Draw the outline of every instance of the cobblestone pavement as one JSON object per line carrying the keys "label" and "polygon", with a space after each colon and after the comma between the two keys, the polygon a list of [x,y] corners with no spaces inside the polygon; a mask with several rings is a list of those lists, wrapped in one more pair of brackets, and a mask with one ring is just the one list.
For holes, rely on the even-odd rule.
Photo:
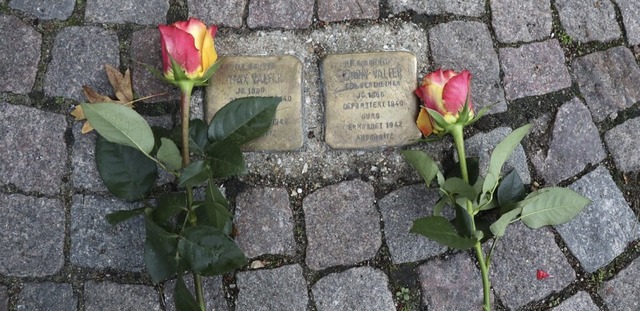
{"label": "cobblestone pavement", "polygon": [[[481,295],[479,272],[470,253],[452,251],[426,239],[407,233],[413,219],[428,214],[438,195],[434,189],[426,189],[394,148],[333,150],[324,143],[321,61],[329,54],[383,51],[405,51],[415,54],[420,75],[440,67],[470,70],[473,74],[473,97],[478,106],[494,104],[489,115],[469,130],[468,150],[486,164],[489,149],[516,127],[533,122],[534,129],[508,162],[531,187],[550,185],[568,186],[594,202],[568,224],[533,231],[523,226],[513,226],[498,245],[492,268],[494,306],[499,310],[640,310],[640,155],[640,65],[640,2],[636,0],[458,0],[291,0],[269,1],[247,0],[1,0],[0,5],[0,269],[0,310],[171,310],[173,281],[154,286],[144,271],[143,254],[144,232],[140,218],[112,228],[103,217],[109,211],[136,207],[111,197],[99,179],[94,162],[95,134],[84,135],[68,112],[83,98],[81,85],[90,85],[100,92],[110,92],[103,64],[132,68],[134,89],[139,97],[168,90],[169,95],[138,106],[155,125],[170,127],[176,124],[176,92],[155,80],[138,62],[160,66],[160,43],[156,25],[195,16],[221,26],[216,42],[220,55],[293,55],[303,63],[304,147],[292,152],[248,152],[249,174],[222,182],[235,210],[238,243],[253,263],[232,274],[206,279],[207,299],[214,310],[479,310]],[[429,151],[440,162],[453,156],[450,141],[411,146]],[[194,93],[194,110],[202,115],[204,91]],[[536,268],[548,271],[554,278],[536,281]]]}

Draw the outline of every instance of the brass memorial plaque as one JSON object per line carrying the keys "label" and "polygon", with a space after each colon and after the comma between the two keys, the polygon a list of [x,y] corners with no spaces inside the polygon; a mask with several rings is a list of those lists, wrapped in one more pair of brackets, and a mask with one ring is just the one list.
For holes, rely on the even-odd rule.
{"label": "brass memorial plaque", "polygon": [[220,66],[214,75],[210,84],[207,88],[206,103],[206,121],[210,121],[218,110],[226,104],[236,98],[258,96],[262,97],[277,96],[282,98],[282,102],[278,106],[272,127],[265,135],[243,146],[244,150],[250,151],[263,150],[282,151],[300,149],[303,144],[302,121],[302,88],[301,84],[302,66],[301,62],[294,56],[235,56],[233,57],[224,57]]}
{"label": "brass memorial plaque", "polygon": [[407,52],[378,52],[376,53],[346,54],[327,55],[322,67],[326,110],[325,121],[325,142],[333,148],[365,148],[383,146],[395,146],[407,144],[421,136],[415,124],[418,108],[414,91],[416,87],[416,56]]}

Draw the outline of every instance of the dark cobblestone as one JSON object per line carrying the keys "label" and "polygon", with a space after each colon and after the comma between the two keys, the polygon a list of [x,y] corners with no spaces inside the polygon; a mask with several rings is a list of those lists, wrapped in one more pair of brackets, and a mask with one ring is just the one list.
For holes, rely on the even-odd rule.
{"label": "dark cobblestone", "polygon": [[70,17],[74,9],[75,1],[73,0],[13,0],[8,4],[11,8],[23,11],[30,14],[34,15],[40,19],[47,20],[57,19],[58,20],[65,20]]}
{"label": "dark cobblestone", "polygon": [[[217,276],[215,277],[203,277],[203,283],[204,296],[208,309],[208,310],[223,311],[228,311],[229,309],[228,305],[225,299],[225,296],[222,285],[222,276]],[[164,294],[166,298],[165,302],[166,306],[165,310],[175,310],[175,302],[174,298],[175,280],[170,280],[164,284]],[[184,277],[184,280],[187,286],[193,291],[193,277],[189,275]]]}
{"label": "dark cobblestone", "polygon": [[323,21],[331,22],[356,19],[377,19],[379,16],[379,0],[317,0],[318,10],[318,18]]}
{"label": "dark cobblestone", "polygon": [[492,24],[496,34],[498,41],[505,43],[528,42],[540,40],[547,38],[551,34],[552,26],[551,6],[549,0],[533,0],[529,1],[507,0],[491,0],[490,3],[492,15]]}
{"label": "dark cobblestone", "polygon": [[397,13],[412,10],[419,14],[436,15],[446,13],[465,16],[472,16],[477,17],[485,14],[485,2],[481,0],[451,1],[449,0],[432,0],[428,1],[418,0],[388,0],[389,5],[391,8],[393,13]]}
{"label": "dark cobblestone", "polygon": [[0,226],[4,232],[0,237],[0,274],[19,277],[41,277],[57,273],[63,267],[64,257],[63,251],[64,235],[64,208],[61,201],[54,199],[29,197],[19,194],[6,194],[0,193],[0,221]]}
{"label": "dark cobblestone", "polygon": [[[37,68],[40,57],[41,39],[41,35],[36,31],[13,16],[5,15],[0,15],[0,92],[11,92],[23,94],[30,92],[34,84],[38,68]],[[21,52],[17,54],[14,52],[17,48]]]}
{"label": "dark cobblestone", "polygon": [[608,309],[612,311],[637,310],[640,306],[640,288],[638,285],[638,281],[640,278],[640,259],[635,259],[632,263],[611,280],[606,281],[598,291],[599,295],[603,298]]}
{"label": "dark cobblestone", "polygon": [[167,94],[143,100],[146,103],[154,103],[164,101],[175,101],[179,100],[179,93],[178,88],[161,80],[151,73],[143,64],[150,66],[162,73],[162,63],[160,34],[157,29],[144,29],[133,33],[131,41],[131,58],[132,56],[131,71],[133,90],[138,98],[165,93]]}
{"label": "dark cobblestone", "polygon": [[113,310],[128,311],[148,310],[149,311],[160,311],[161,309],[157,294],[152,286],[138,285],[120,284],[107,281],[103,282],[87,281],[84,286],[84,301],[85,311]]}
{"label": "dark cobblestone", "polygon": [[630,50],[624,47],[620,46],[597,52],[575,59],[572,64],[573,70],[581,92],[596,122],[601,122],[609,116],[615,118],[617,112],[630,107],[640,99],[640,70]]}
{"label": "dark cobblestone", "polygon": [[613,158],[617,168],[625,172],[636,171],[640,171],[640,156],[637,151],[640,150],[640,142],[637,137],[637,135],[640,131],[640,118],[636,118],[628,120],[605,133],[605,141]]}
{"label": "dark cobblestone", "polygon": [[24,191],[31,192],[36,192],[48,195],[56,195],[61,192],[63,179],[66,174],[67,151],[64,139],[64,133],[66,129],[66,122],[63,116],[48,112],[44,112],[34,108],[8,104],[0,102],[0,156],[0,184],[6,185],[11,184]]}
{"label": "dark cobblestone", "polygon": [[169,0],[131,0],[127,1],[111,0],[87,0],[85,14],[86,21],[100,23],[124,23],[128,22],[143,25],[154,25],[166,23],[166,15],[169,8]]}
{"label": "dark cobblestone", "polygon": [[16,307],[17,310],[48,310],[71,311],[77,310],[77,298],[73,291],[71,284],[54,283],[50,282],[45,282],[43,283],[29,283],[23,284]]}
{"label": "dark cobblestone", "polygon": [[621,32],[617,22],[614,6],[609,0],[604,0],[594,3],[577,0],[556,0],[555,5],[558,11],[561,23],[569,36],[575,41],[583,42],[594,41],[606,42],[617,39],[621,36]]}
{"label": "dark cobblestone", "polygon": [[[276,310],[289,311],[305,310],[308,302],[307,286],[303,274],[302,268],[298,265],[289,265],[274,269],[240,272],[237,275],[237,285],[239,292],[236,307],[236,311],[265,311]],[[283,287],[282,284],[288,284]]]}
{"label": "dark cobblestone", "polygon": [[499,51],[502,68],[504,72],[504,87],[507,99],[514,99],[536,95],[541,95],[566,88],[571,86],[571,77],[564,63],[564,54],[557,40],[553,39],[542,42],[539,42],[523,45],[517,48],[501,48]]}
{"label": "dark cobblestone", "polygon": [[7,311],[8,309],[8,301],[9,297],[8,296],[7,287],[0,285],[0,311]]}
{"label": "dark cobblestone", "polygon": [[312,292],[315,299],[318,311],[340,311],[344,310],[359,311],[373,310],[386,311],[391,311],[396,310],[391,293],[388,288],[388,277],[381,271],[371,267],[359,267],[352,268],[343,272],[330,274],[319,280],[312,288]]}
{"label": "dark cobblestone", "polygon": [[599,309],[593,302],[590,295],[583,291],[578,292],[578,293],[566,300],[557,307],[552,309],[554,311],[578,311],[576,310],[585,311],[598,311]]}
{"label": "dark cobblestone", "polygon": [[92,26],[86,26],[82,27],[74,26],[62,29],[56,37],[52,51],[52,58],[45,76],[44,91],[47,96],[60,96],[76,100],[81,102],[85,100],[82,89],[82,85],[88,85],[102,94],[113,94],[104,69],[104,64],[109,64],[117,68],[119,64],[118,41],[115,32]]}
{"label": "dark cobblestone", "polygon": [[273,28],[296,29],[301,29],[308,28],[311,24],[313,13],[313,0],[297,0],[275,1],[249,0],[249,14],[247,18],[247,24],[249,28]]}
{"label": "dark cobblestone", "polygon": [[242,26],[244,11],[248,0],[187,0],[189,15],[200,19],[208,25],[214,24],[219,26],[226,27],[239,28]]}

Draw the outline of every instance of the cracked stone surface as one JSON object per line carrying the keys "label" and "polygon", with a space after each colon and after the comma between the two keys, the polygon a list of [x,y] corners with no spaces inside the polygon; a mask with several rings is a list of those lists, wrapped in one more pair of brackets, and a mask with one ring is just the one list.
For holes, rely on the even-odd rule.
{"label": "cracked stone surface", "polygon": [[576,218],[569,222],[555,227],[567,245],[569,249],[580,262],[583,268],[588,272],[592,272],[608,264],[616,257],[623,252],[628,243],[640,237],[640,224],[609,173],[604,167],[600,166],[569,186],[569,187],[592,201]]}
{"label": "cracked stone surface", "polygon": [[65,20],[69,18],[73,12],[76,1],[72,0],[13,0],[8,4],[12,8],[34,15],[40,19],[46,20],[50,20],[54,19],[59,20]]}
{"label": "cracked stone surface", "polygon": [[0,237],[0,274],[18,277],[41,277],[55,274],[61,269],[64,263],[63,247],[64,243],[64,207],[62,202],[56,199],[30,197],[19,194],[5,194],[0,192],[0,220],[0,227],[5,232]]}
{"label": "cracked stone surface", "polygon": [[397,13],[411,10],[421,14],[434,15],[446,13],[457,15],[478,17],[486,13],[484,1],[480,0],[455,1],[445,0],[434,0],[430,1],[414,0],[389,0],[388,2],[393,13]]}
{"label": "cracked stone surface", "polygon": [[582,291],[578,292],[578,293],[561,303],[559,306],[552,309],[554,311],[573,311],[577,310],[584,311],[598,311],[599,309],[594,303],[588,293]]}
{"label": "cracked stone surface", "polygon": [[605,282],[598,292],[609,309],[610,310],[620,311],[625,310],[636,310],[640,305],[640,288],[637,284],[640,277],[640,259],[635,259],[629,266],[625,268],[616,276],[612,279]]}
{"label": "cracked stone surface", "polygon": [[[41,35],[34,29],[25,24],[16,17],[7,15],[0,15],[0,92],[12,92],[20,94],[26,94],[30,92],[34,84],[38,69],[38,63],[40,59],[40,51],[42,40]],[[20,53],[15,53],[16,48],[20,50]]]}
{"label": "cracked stone surface", "polygon": [[224,27],[240,28],[242,25],[243,14],[248,0],[187,0],[189,15],[197,18],[209,25],[216,25]]}
{"label": "cracked stone surface", "polygon": [[433,58],[437,66],[458,71],[466,69],[472,73],[472,99],[476,112],[489,105],[496,104],[488,113],[504,112],[508,109],[504,97],[504,92],[500,83],[499,60],[491,42],[491,35],[487,25],[477,22],[470,22],[454,21],[435,26],[429,30],[429,40]]}
{"label": "cracked stone surface", "polygon": [[318,281],[312,288],[312,292],[315,299],[318,311],[338,311],[342,310],[363,311],[370,310],[391,311],[396,310],[391,293],[388,288],[388,279],[384,272],[371,267],[357,267],[338,273],[329,274]]}
{"label": "cracked stone surface", "polygon": [[289,201],[287,190],[283,188],[253,188],[237,196],[236,211],[234,221],[237,234],[236,239],[238,245],[248,258],[255,257],[266,254],[295,255],[296,245],[293,234],[294,225],[292,212]]}
{"label": "cracked stone surface", "polygon": [[608,0],[603,0],[596,2],[592,2],[576,0],[557,0],[555,3],[563,27],[571,38],[575,41],[583,42],[594,41],[606,42],[617,39],[622,35],[616,19],[616,15],[614,6],[612,2]]}
{"label": "cracked stone surface", "polygon": [[[60,193],[67,178],[66,163],[68,156],[64,137],[66,128],[66,121],[64,116],[58,114],[42,111],[35,108],[8,104],[0,102],[0,159],[0,185],[13,185],[24,192],[34,192],[52,196]],[[26,137],[30,139],[22,139]]]}
{"label": "cracked stone surface", "polygon": [[273,28],[296,29],[303,29],[307,28],[311,25],[313,14],[313,0],[296,0],[274,1],[263,1],[251,0],[249,3],[249,13],[247,19],[247,25],[251,28]]}
{"label": "cracked stone surface", "polygon": [[375,19],[379,17],[379,0],[317,0],[317,6],[318,18],[323,21],[331,22],[356,19]]}
{"label": "cracked stone surface", "polygon": [[549,0],[533,0],[529,1],[507,0],[490,0],[492,23],[498,41],[505,43],[528,42],[540,40],[546,38],[550,35],[552,28],[552,23],[551,6]]}
{"label": "cracked stone surface", "polygon": [[152,286],[140,285],[120,284],[108,281],[103,282],[89,281],[84,284],[84,302],[85,310],[90,311],[95,311],[108,309],[111,310],[134,311],[139,310],[160,311],[161,309],[157,294]]}
{"label": "cracked stone surface", "polygon": [[73,291],[71,284],[47,282],[41,283],[29,283],[23,284],[16,307],[17,310],[49,310],[72,311],[77,310],[77,298]]}
{"label": "cracked stone surface", "polygon": [[154,25],[167,23],[166,16],[169,9],[169,0],[133,0],[129,1],[109,0],[87,0],[85,12],[85,19],[90,22],[103,23],[124,23],[128,22],[143,25]]}
{"label": "cracked stone surface", "polygon": [[617,112],[629,108],[640,99],[640,70],[631,51],[627,47],[617,46],[604,51],[595,52],[575,59],[572,64],[574,74],[581,92],[596,122],[604,121],[609,116],[615,118]]}
{"label": "cracked stone surface", "polygon": [[640,171],[640,156],[637,151],[640,150],[640,142],[637,138],[637,134],[640,130],[640,118],[634,118],[636,119],[631,119],[613,128],[605,133],[605,141],[612,155],[617,168],[625,172],[636,171]]}
{"label": "cracked stone surface", "polygon": [[[236,307],[236,311],[261,311],[278,310],[289,311],[305,310],[308,303],[307,284],[303,276],[303,272],[302,267],[296,264],[273,269],[241,272],[237,273],[237,285],[239,292]],[[287,284],[287,286],[280,286],[283,284]]]}
{"label": "cracked stone surface", "polygon": [[[580,99],[575,98],[560,107],[555,120],[549,149],[545,157],[541,154],[535,154],[531,160],[538,171],[545,179],[547,183],[554,185],[581,172],[590,164],[595,165],[607,157],[596,126],[592,121],[590,112]],[[569,141],[573,143],[567,145]]]}
{"label": "cracked stone surface", "polygon": [[372,186],[362,181],[354,180],[341,183],[323,188],[303,198],[303,205],[308,243],[306,258],[307,265],[314,270],[319,270],[333,266],[351,264],[373,258],[381,245],[380,216],[376,210],[374,202],[375,198]]}
{"label": "cracked stone surface", "polygon": [[564,54],[557,40],[553,39],[542,42],[537,42],[523,45],[516,48],[501,48],[499,51],[501,66],[504,72],[504,86],[507,99],[515,99],[529,96],[540,95],[560,90],[572,86],[571,77],[564,63]]}

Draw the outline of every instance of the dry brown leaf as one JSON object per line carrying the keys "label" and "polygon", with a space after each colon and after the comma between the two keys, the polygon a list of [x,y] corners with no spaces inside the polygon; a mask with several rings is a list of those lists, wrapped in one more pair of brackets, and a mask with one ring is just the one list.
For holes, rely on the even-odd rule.
{"label": "dry brown leaf", "polygon": [[88,121],[86,121],[83,125],[82,130],[81,128],[81,133],[84,134],[85,134],[93,130],[94,129]]}
{"label": "dry brown leaf", "polygon": [[86,119],[86,117],[84,114],[82,106],[79,105],[78,104],[70,114],[74,117],[76,121]]}
{"label": "dry brown leaf", "polygon": [[118,69],[108,64],[105,64],[105,70],[110,83],[112,86],[117,99],[123,103],[128,103],[133,101],[133,93],[130,74],[130,70],[128,68],[123,76]]}
{"label": "dry brown leaf", "polygon": [[84,85],[81,87],[83,88],[83,92],[89,103],[108,102],[115,102],[113,99],[107,96],[99,94],[98,92],[94,90],[91,87]]}

